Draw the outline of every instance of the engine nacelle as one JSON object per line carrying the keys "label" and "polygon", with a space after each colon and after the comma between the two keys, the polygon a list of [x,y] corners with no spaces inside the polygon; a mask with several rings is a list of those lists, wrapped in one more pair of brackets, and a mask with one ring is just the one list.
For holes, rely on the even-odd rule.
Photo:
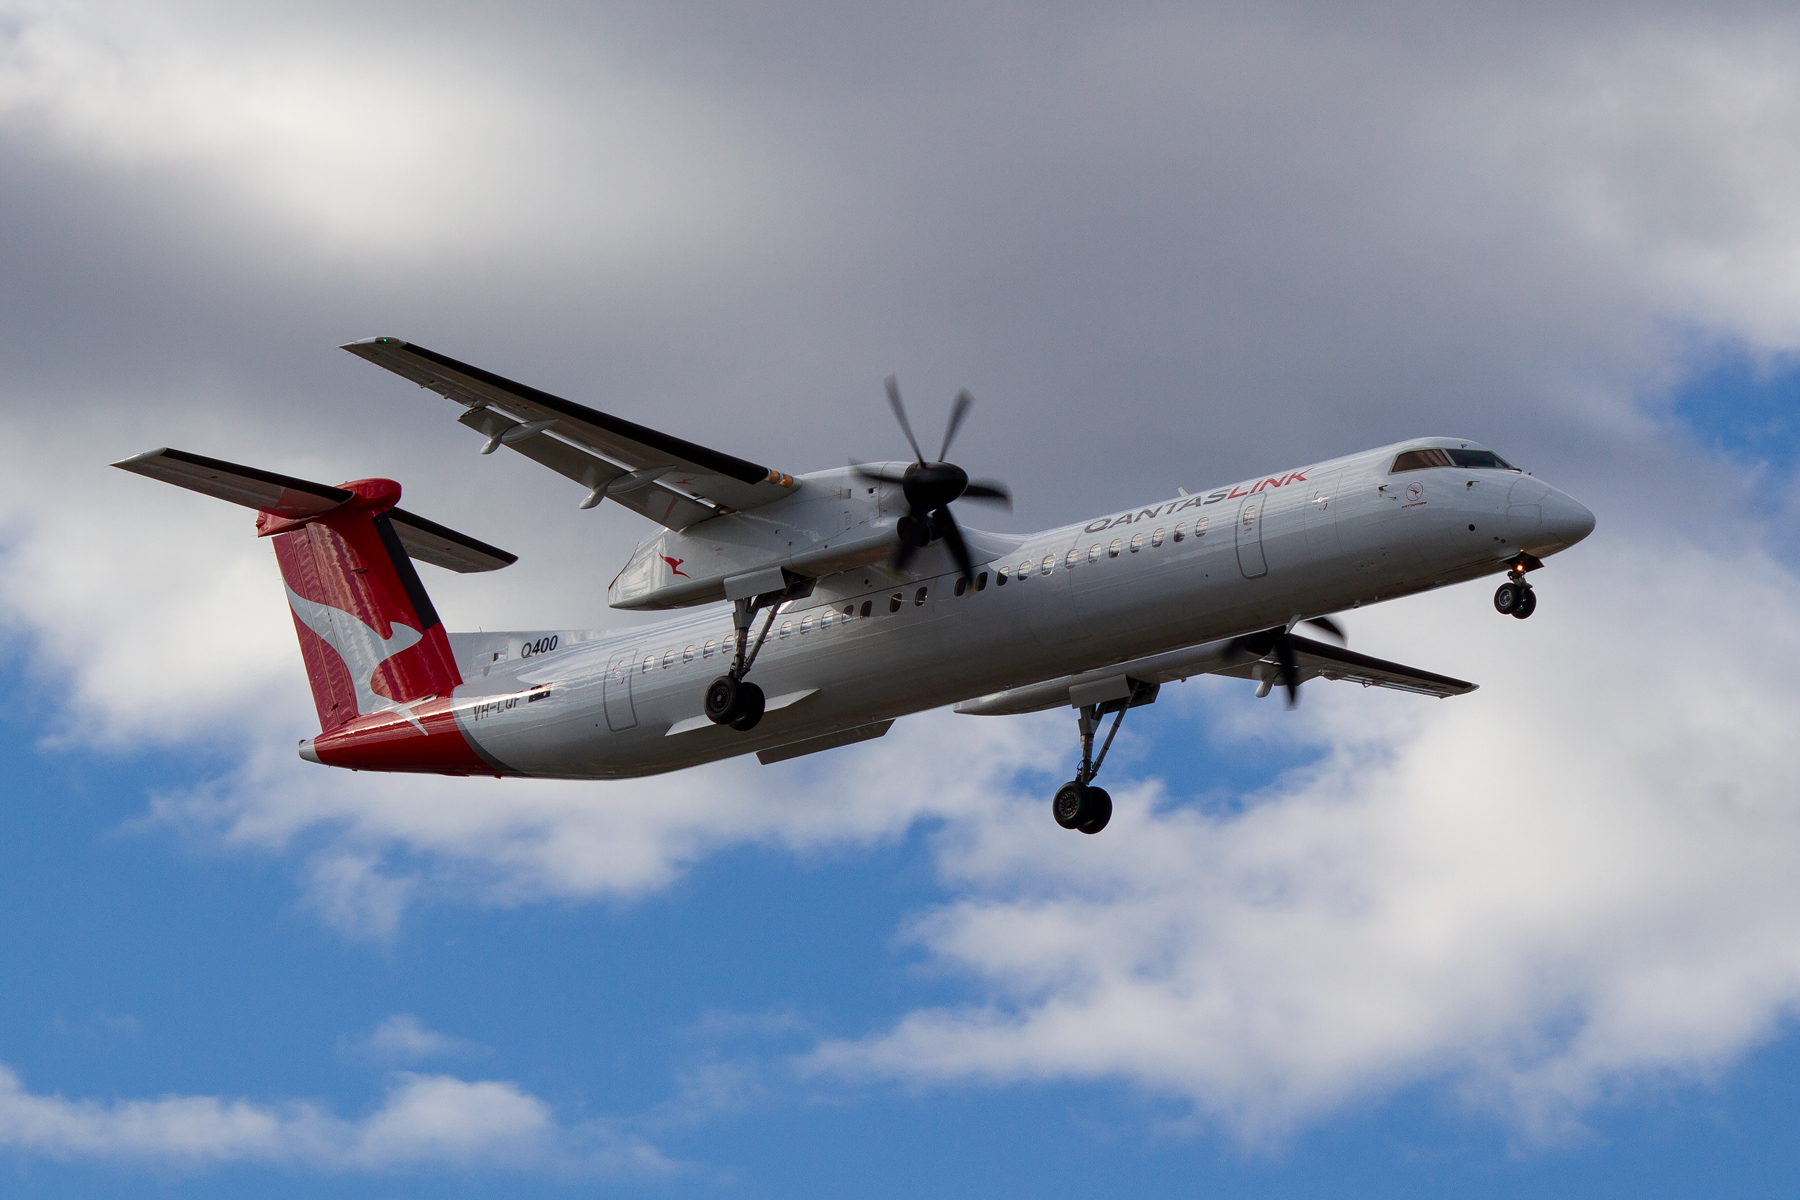
{"label": "engine nacelle", "polygon": [[[793,495],[754,510],[718,516],[679,531],[667,530],[639,544],[608,590],[609,606],[622,609],[666,609],[713,602],[728,598],[727,581],[780,571],[811,577],[821,577],[890,558],[896,547],[895,521],[907,510],[899,482],[875,482],[846,467],[799,476]],[[906,464],[891,464],[896,478]]]}

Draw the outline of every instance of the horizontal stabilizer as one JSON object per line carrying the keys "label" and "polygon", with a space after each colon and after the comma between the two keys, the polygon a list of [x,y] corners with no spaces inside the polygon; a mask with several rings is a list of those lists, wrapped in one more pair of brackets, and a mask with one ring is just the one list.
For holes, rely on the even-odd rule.
{"label": "horizontal stabilizer", "polygon": [[[160,448],[111,464],[128,471],[289,520],[303,520],[328,513],[356,496],[350,489],[321,484],[169,448]],[[391,508],[386,514],[409,557],[461,573],[495,570],[513,564],[517,556],[398,508]]]}

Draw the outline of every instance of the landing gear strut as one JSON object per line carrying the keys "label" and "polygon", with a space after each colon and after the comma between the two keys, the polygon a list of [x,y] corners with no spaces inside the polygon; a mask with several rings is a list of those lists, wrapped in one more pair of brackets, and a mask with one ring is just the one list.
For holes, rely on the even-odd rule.
{"label": "landing gear strut", "polygon": [[1525,572],[1541,566],[1541,561],[1530,555],[1521,555],[1510,566],[1507,576],[1507,582],[1499,586],[1494,596],[1494,606],[1499,613],[1521,619],[1529,618],[1535,610],[1537,602],[1535,591],[1524,577]]}
{"label": "landing gear strut", "polygon": [[[708,719],[740,731],[749,731],[759,722],[765,712],[765,697],[761,687],[744,680],[767,637],[781,603],[810,589],[811,580],[797,580],[785,590],[735,600],[733,618],[736,637],[736,647],[732,667],[709,685],[705,697],[704,712]],[[749,633],[758,612],[765,609],[768,613],[754,642],[750,644]]]}
{"label": "landing gear strut", "polygon": [[[1127,709],[1152,702],[1156,697],[1158,684],[1129,681],[1131,690],[1128,696],[1079,707],[1079,729],[1082,751],[1082,762],[1076,778],[1060,787],[1054,795],[1052,807],[1053,817],[1061,827],[1093,835],[1104,829],[1110,820],[1113,809],[1110,793],[1093,784]],[[1096,757],[1093,751],[1094,736],[1101,716],[1114,713],[1114,719]]]}

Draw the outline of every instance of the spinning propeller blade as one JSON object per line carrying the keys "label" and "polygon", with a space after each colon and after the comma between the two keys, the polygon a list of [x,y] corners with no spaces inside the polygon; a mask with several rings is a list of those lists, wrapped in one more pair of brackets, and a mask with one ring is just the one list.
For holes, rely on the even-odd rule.
{"label": "spinning propeller blade", "polygon": [[890,374],[885,381],[886,394],[891,408],[915,455],[915,460],[920,463],[924,462],[923,455],[909,422],[899,392],[896,375]]}
{"label": "spinning propeller blade", "polygon": [[[897,523],[900,544],[892,561],[895,570],[903,570],[917,551],[939,538],[944,539],[965,581],[973,583],[973,558],[948,505],[963,497],[1012,507],[1010,490],[1000,481],[971,482],[962,468],[945,461],[949,448],[975,401],[966,389],[957,393],[949,415],[938,459],[928,462],[924,458],[905,411],[895,375],[884,380],[888,402],[916,457],[899,478],[909,511]],[[893,476],[851,463],[860,478],[893,483]]]}
{"label": "spinning propeller blade", "polygon": [[[1231,645],[1234,650],[1252,653],[1258,658],[1265,658],[1272,653],[1276,659],[1280,674],[1280,681],[1287,694],[1287,704],[1290,709],[1297,706],[1300,681],[1299,672],[1290,630],[1284,627],[1269,630],[1235,639]],[[1342,644],[1347,644],[1347,635],[1339,624],[1328,617],[1314,617],[1297,623],[1315,626]]]}

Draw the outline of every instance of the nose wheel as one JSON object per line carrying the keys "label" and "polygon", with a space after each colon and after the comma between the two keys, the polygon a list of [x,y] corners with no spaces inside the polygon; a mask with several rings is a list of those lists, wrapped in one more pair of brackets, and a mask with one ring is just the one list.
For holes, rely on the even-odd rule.
{"label": "nose wheel", "polygon": [[1523,556],[1511,564],[1506,581],[1498,587],[1494,596],[1494,606],[1498,613],[1520,619],[1529,618],[1535,610],[1537,603],[1535,591],[1524,579],[1524,572],[1542,565],[1539,561],[1528,556]]}
{"label": "nose wheel", "polygon": [[1496,591],[1494,598],[1494,606],[1499,613],[1521,619],[1526,619],[1535,611],[1536,603],[1535,590],[1526,584],[1509,582],[1501,585]]}

